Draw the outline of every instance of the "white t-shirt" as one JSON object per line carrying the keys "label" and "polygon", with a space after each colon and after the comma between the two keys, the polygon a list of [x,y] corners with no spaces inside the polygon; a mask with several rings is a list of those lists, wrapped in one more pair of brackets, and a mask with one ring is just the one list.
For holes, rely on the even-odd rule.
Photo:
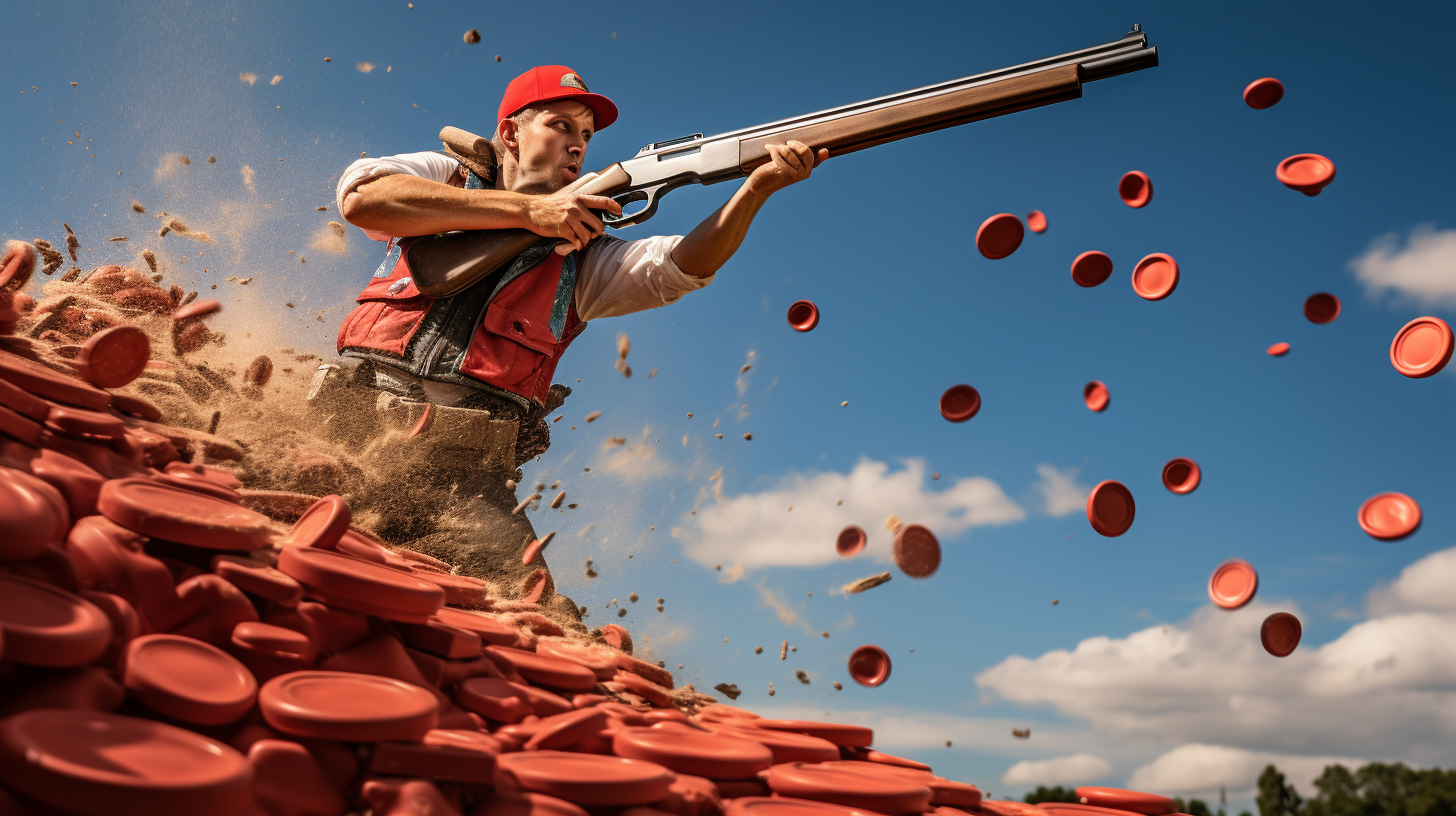
{"label": "white t-shirt", "polygon": [[[673,303],[687,293],[707,286],[714,277],[700,278],[682,273],[670,256],[682,236],[657,236],[631,241],[604,236],[591,244],[579,258],[575,302],[578,317],[583,321],[632,313]],[[435,152],[418,152],[385,157],[362,158],[352,163],[340,179],[337,190],[337,205],[342,213],[344,197],[364,183],[390,174],[407,174],[447,184],[461,166],[454,158]],[[371,239],[386,241],[395,236],[371,230],[364,230]]]}

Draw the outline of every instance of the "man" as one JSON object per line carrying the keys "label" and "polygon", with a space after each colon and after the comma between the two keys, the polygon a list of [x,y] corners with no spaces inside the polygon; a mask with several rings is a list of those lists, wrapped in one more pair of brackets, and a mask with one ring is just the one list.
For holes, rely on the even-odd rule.
{"label": "man", "polygon": [[[771,194],[806,177],[828,154],[795,141],[768,149],[773,161],[755,169],[727,203],[686,236],[655,236],[629,242],[603,235],[603,222],[592,210],[621,214],[621,206],[609,198],[577,193],[590,139],[618,117],[617,107],[603,95],[591,93],[578,74],[560,65],[536,67],[509,82],[493,136],[494,168],[450,154],[426,152],[356,160],[338,184],[338,207],[344,218],[387,244],[385,259],[341,326],[337,347],[345,360],[322,367],[311,396],[339,414],[339,392],[349,391],[357,414],[345,434],[359,441],[378,436],[374,418],[400,429],[432,426],[419,436],[430,452],[407,467],[397,493],[377,502],[385,535],[455,565],[461,573],[497,581],[506,596],[539,596],[544,607],[575,616],[576,606],[550,591],[544,560],[521,565],[522,551],[536,536],[513,492],[521,465],[550,445],[546,415],[560,406],[571,389],[550,383],[558,359],[589,321],[666,305],[707,284],[738,248],[759,209]],[[460,294],[442,298],[424,297],[414,286],[400,239],[457,230],[488,230],[520,227],[557,242],[543,241]]]}

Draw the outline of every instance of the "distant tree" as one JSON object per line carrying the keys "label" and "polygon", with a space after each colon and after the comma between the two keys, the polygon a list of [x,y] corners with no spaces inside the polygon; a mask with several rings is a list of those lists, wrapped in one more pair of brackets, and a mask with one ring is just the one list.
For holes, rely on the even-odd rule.
{"label": "distant tree", "polygon": [[1326,767],[1320,777],[1315,780],[1316,794],[1304,807],[1304,816],[1456,816],[1456,770],[1428,769],[1412,769],[1401,763],[1390,764],[1372,763],[1353,772],[1338,764]]}
{"label": "distant tree", "polygon": [[1269,764],[1260,775],[1257,782],[1258,794],[1256,800],[1261,816],[1298,816],[1303,801],[1292,785],[1287,783],[1285,777],[1274,765]]}
{"label": "distant tree", "polygon": [[1051,788],[1039,786],[1032,792],[1027,793],[1024,797],[1024,801],[1029,804],[1036,804],[1042,802],[1057,802],[1078,803],[1080,799],[1075,792],[1059,785]]}

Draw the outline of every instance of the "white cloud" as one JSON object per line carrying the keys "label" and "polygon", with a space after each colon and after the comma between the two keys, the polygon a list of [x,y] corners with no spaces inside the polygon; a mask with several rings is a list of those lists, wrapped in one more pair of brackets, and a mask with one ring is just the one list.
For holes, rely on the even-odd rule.
{"label": "white cloud", "polygon": [[868,555],[878,559],[889,559],[892,536],[884,528],[884,519],[893,513],[906,522],[924,524],[945,541],[974,526],[1007,524],[1025,519],[1025,513],[994,481],[981,477],[961,478],[939,492],[932,492],[923,459],[905,460],[903,469],[892,472],[888,464],[864,458],[849,473],[793,474],[771,490],[720,498],[717,504],[703,506],[673,531],[691,557],[704,565],[734,562],[748,569],[769,566],[816,566],[839,560],[833,544],[840,530],[853,523],[869,533]]}
{"label": "white cloud", "polygon": [[1033,659],[1014,655],[976,676],[978,684],[1006,699],[1025,704],[1049,704],[1062,713],[1087,720],[1100,732],[1117,737],[1159,738],[1166,743],[1195,742],[1304,755],[1348,753],[1353,745],[1366,756],[1397,756],[1409,761],[1449,765],[1456,761],[1456,613],[1416,612],[1374,618],[1357,624],[1324,646],[1305,645],[1285,659],[1274,658],[1263,651],[1258,636],[1261,620],[1274,610],[1293,608],[1257,602],[1233,613],[1204,605],[1185,624],[1151,627],[1122,638],[1094,637],[1082,641],[1072,650],[1053,650]]}
{"label": "white cloud", "polygon": [[1036,785],[1050,786],[1087,783],[1104,779],[1112,773],[1112,765],[1102,758],[1086,753],[1080,753],[1074,755],[1043,760],[1024,760],[1011,766],[1001,777],[1002,784],[1031,786]]}
{"label": "white cloud", "polygon": [[1412,230],[1402,250],[1399,234],[1389,233],[1376,239],[1365,253],[1351,260],[1348,266],[1366,288],[1367,295],[1376,297],[1391,289],[1405,298],[1427,305],[1456,305],[1456,229],[1437,231],[1430,225],[1421,225]]}
{"label": "white cloud", "polygon": [[1084,509],[1091,487],[1077,484],[1075,480],[1079,471],[1078,467],[1061,470],[1050,464],[1038,464],[1036,470],[1041,479],[1034,487],[1041,493],[1044,503],[1044,512],[1051,516],[1059,518]]}
{"label": "white cloud", "polygon": [[1456,569],[1456,547],[1432,553],[1406,567],[1394,581],[1377,585],[1369,595],[1367,606],[1371,614],[1383,614],[1414,609],[1456,610]]}
{"label": "white cloud", "polygon": [[1364,760],[1332,756],[1307,756],[1254,751],[1218,745],[1194,743],[1177,747],[1134,771],[1127,781],[1127,787],[1136,790],[1156,791],[1162,794],[1211,799],[1216,797],[1222,787],[1232,799],[1247,799],[1256,796],[1256,780],[1266,765],[1274,764],[1304,797],[1314,794],[1313,780],[1329,765],[1339,763],[1352,770],[1367,764]]}

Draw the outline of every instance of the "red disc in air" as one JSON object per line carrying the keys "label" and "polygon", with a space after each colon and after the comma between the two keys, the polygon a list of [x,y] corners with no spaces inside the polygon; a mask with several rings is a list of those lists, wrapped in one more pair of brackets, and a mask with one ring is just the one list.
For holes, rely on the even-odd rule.
{"label": "red disc in air", "polygon": [[1105,384],[1100,381],[1091,381],[1084,386],[1083,395],[1086,406],[1094,412],[1100,412],[1106,409],[1110,401],[1110,394]]}
{"label": "red disc in air", "polygon": [[1274,78],[1261,78],[1249,84],[1243,91],[1243,99],[1249,107],[1258,110],[1270,108],[1279,102],[1284,94],[1284,87],[1280,81]]}
{"label": "red disc in air", "polygon": [[1082,253],[1075,258],[1071,266],[1071,276],[1076,284],[1083,287],[1094,287],[1106,281],[1113,270],[1113,263],[1109,256],[1100,251],[1093,250]]}
{"label": "red disc in air", "polygon": [[839,534],[836,540],[836,550],[841,557],[852,557],[860,553],[867,544],[867,534],[862,528],[856,525],[851,525],[844,528]]}
{"label": "red disc in air", "polygon": [[1086,507],[1087,517],[1094,530],[1103,536],[1112,537],[1120,536],[1131,527],[1135,516],[1135,503],[1131,492],[1122,484],[1113,480],[1107,480],[1095,486],[1089,495]]}
{"label": "red disc in air", "polygon": [[617,756],[652,761],[676,772],[715,779],[749,779],[774,764],[774,754],[763,744],[734,736],[690,730],[673,731],[650,728],[627,728],[616,732],[612,739],[613,751]]}
{"label": "red disc in air", "polygon": [[289,547],[282,550],[277,567],[310,588],[322,591],[336,601],[357,602],[412,614],[429,616],[436,613],[444,603],[445,591],[438,586],[406,572],[340,553],[311,547]]}
{"label": "red disc in air", "polygon": [[1075,792],[1083,804],[1143,814],[1147,816],[1164,816],[1178,811],[1173,799],[1153,794],[1136,791],[1104,787],[1089,786],[1076,788]]}
{"label": "red disc in air", "polygon": [[964,384],[959,384],[947,389],[940,398],[939,407],[942,416],[949,421],[958,423],[967,421],[977,414],[981,406],[981,398],[978,392],[974,387]]}
{"label": "red disc in air", "polygon": [[1302,626],[1297,617],[1289,613],[1277,612],[1267,617],[1262,624],[1260,635],[1262,644],[1267,652],[1276,657],[1286,657],[1296,649],[1302,634]]}
{"label": "red disc in air", "polygon": [[914,780],[807,763],[787,763],[772,767],[765,775],[765,780],[776,795],[828,802],[848,807],[862,808],[885,814],[920,813],[930,809],[931,791],[927,786]]}
{"label": "red disc in air", "polygon": [[667,796],[675,775],[668,769],[649,761],[600,755],[551,751],[536,751],[501,754],[497,761],[497,787],[516,788],[557,797],[579,805],[592,806],[624,806],[643,805],[659,801]]}
{"label": "red disc in air", "polygon": [[1040,210],[1034,210],[1027,215],[1026,222],[1028,228],[1035,233],[1041,234],[1046,231],[1048,224],[1046,217]]}
{"label": "red disc in air", "polygon": [[1335,165],[1326,157],[1316,154],[1298,154],[1282,160],[1276,168],[1276,178],[1286,186],[1310,196],[1316,196],[1329,184],[1334,180],[1336,173]]}
{"label": "red disc in air", "polygon": [[79,373],[94,385],[106,388],[119,388],[132,382],[143,372],[150,357],[150,341],[148,335],[138,327],[126,324],[105,329],[91,336],[82,346],[77,360]]}
{"label": "red disc in air", "polygon": [[842,747],[869,747],[873,741],[873,729],[861,726],[810,721],[759,718],[751,721],[753,727],[798,733],[821,738]]}
{"label": "red disc in air", "polygon": [[357,742],[418,741],[437,724],[439,703],[433,693],[419,686],[382,676],[343,672],[321,671],[299,671],[277,677],[264,685],[258,695],[259,708],[267,724],[279,731],[296,736]]}
{"label": "red disc in air", "polygon": [[0,723],[0,779],[13,789],[46,804],[85,816],[112,816],[126,814],[236,814],[249,798],[250,769],[244,757],[231,747],[196,733],[155,721],[94,711],[49,709],[16,714]]}
{"label": "red disc in air", "polygon": [[153,634],[136,638],[129,643],[123,657],[122,683],[130,694],[157,712],[182,721],[200,725],[221,725],[237,721],[252,709],[258,690],[257,682],[247,668],[236,659],[208,643],[179,635]]}
{"label": "red disc in air", "polygon": [[865,645],[856,649],[851,655],[848,662],[848,669],[851,676],[860,685],[871,687],[879,686],[889,678],[891,671],[891,660],[883,648],[873,645]]}
{"label": "red disc in air", "polygon": [[1252,565],[1241,559],[1230,559],[1219,566],[1210,577],[1208,585],[1208,594],[1213,604],[1226,609],[1238,609],[1250,602],[1255,595],[1258,585],[1258,576]]}
{"label": "red disc in air", "polygon": [[1177,262],[1170,256],[1162,253],[1154,253],[1140,260],[1134,269],[1132,276],[1132,285],[1136,294],[1147,300],[1154,301],[1164,299],[1173,293],[1179,283],[1180,273]]}
{"label": "red disc in air", "polygon": [[1166,463],[1162,471],[1162,481],[1166,489],[1176,494],[1185,494],[1190,493],[1198,487],[1201,481],[1201,469],[1195,461],[1179,456]]}
{"label": "red disc in air", "polygon": [[1371,536],[1383,540],[1396,540],[1411,534],[1421,525],[1422,513],[1419,504],[1405,494],[1391,492],[1376,495],[1362,504],[1358,512],[1358,521],[1361,529]]}
{"label": "red disc in air", "polygon": [[898,567],[908,576],[914,578],[927,578],[935,573],[941,561],[941,549],[937,539],[929,529],[920,524],[905,524],[896,531],[893,546],[893,557]]}
{"label": "red disc in air", "polygon": [[1130,171],[1120,179],[1117,192],[1124,203],[1133,208],[1141,208],[1150,203],[1153,195],[1153,188],[1150,178],[1144,173],[1140,171]]}
{"label": "red disc in air", "polygon": [[788,323],[798,332],[808,332],[816,327],[820,318],[819,311],[814,303],[808,300],[799,300],[790,305],[787,315]]}
{"label": "red disc in air", "polygon": [[287,546],[313,547],[333,550],[349,529],[351,522],[351,511],[346,501],[338,495],[329,495],[320,499],[305,511],[293,525],[284,542]]}
{"label": "red disc in air", "polygon": [[267,517],[232,502],[188,490],[168,486],[147,478],[111,479],[102,486],[98,500],[98,511],[111,520],[136,532],[169,541],[215,550],[255,550],[270,544],[272,531]]}
{"label": "red disc in air", "polygon": [[1410,378],[1422,378],[1431,376],[1442,370],[1451,358],[1453,350],[1453,331],[1445,321],[1435,317],[1420,317],[1406,324],[1393,339],[1390,350],[1390,360],[1397,371]]}
{"label": "red disc in air", "polygon": [[1335,295],[1328,293],[1317,293],[1308,297],[1303,306],[1303,313],[1310,322],[1317,324],[1327,324],[1333,322],[1339,315],[1341,311],[1341,302]]}
{"label": "red disc in air", "polygon": [[1020,219],[1010,213],[1001,213],[986,219],[977,230],[975,241],[977,248],[984,257],[993,260],[998,260],[1009,256],[1019,247],[1024,237],[1024,228]]}
{"label": "red disc in air", "polygon": [[1289,343],[1285,342],[1279,342],[1269,347],[1265,352],[1271,356],[1280,357],[1286,355],[1289,351],[1291,347]]}
{"label": "red disc in air", "polygon": [[83,665],[101,656],[105,652],[112,635],[111,621],[99,608],[77,595],[43,582],[15,575],[0,574],[0,630],[3,634],[5,660],[11,662],[48,667],[71,667]]}

